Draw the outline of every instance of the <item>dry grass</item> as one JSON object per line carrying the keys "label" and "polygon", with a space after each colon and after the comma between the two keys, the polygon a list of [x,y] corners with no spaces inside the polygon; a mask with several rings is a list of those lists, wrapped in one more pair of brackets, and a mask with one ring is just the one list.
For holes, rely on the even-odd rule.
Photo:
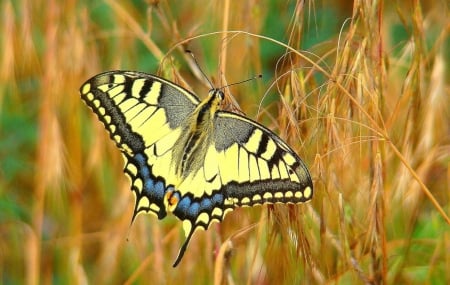
{"label": "dry grass", "polygon": [[[350,7],[346,1],[291,1],[281,4],[276,1],[176,1],[96,1],[3,1],[1,5],[0,61],[0,284],[212,284],[222,284],[450,284],[450,229],[449,225],[450,177],[449,6],[443,1],[386,3],[378,1],[358,1]],[[278,133],[294,147],[309,166],[314,179],[315,195],[311,204],[295,206],[280,205],[240,209],[228,215],[223,223],[195,236],[181,264],[174,270],[171,265],[183,240],[180,223],[173,216],[161,221],[149,216],[140,216],[130,228],[134,199],[122,170],[122,159],[100,124],[80,100],[77,89],[91,75],[110,69],[131,69],[160,74],[196,91],[202,97],[207,91],[195,67],[182,51],[187,47],[193,51],[207,74],[212,74],[217,87],[262,73],[263,79],[231,87],[229,99],[238,101],[241,109]]]}

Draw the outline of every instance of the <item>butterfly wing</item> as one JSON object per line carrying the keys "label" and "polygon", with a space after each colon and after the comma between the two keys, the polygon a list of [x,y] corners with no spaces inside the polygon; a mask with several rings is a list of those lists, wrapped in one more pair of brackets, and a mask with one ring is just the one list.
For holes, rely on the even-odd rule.
{"label": "butterfly wing", "polygon": [[275,134],[261,125],[245,117],[232,113],[222,111],[216,113],[211,143],[206,151],[203,165],[197,172],[192,174],[176,188],[179,190],[179,201],[173,213],[183,221],[183,226],[186,236],[186,240],[182,247],[176,260],[174,266],[180,261],[192,236],[197,229],[207,229],[213,221],[222,221],[226,213],[238,206],[251,206],[256,204],[273,203],[301,203],[311,200],[313,193],[313,187],[311,178],[306,166],[293,150]]}
{"label": "butterfly wing", "polygon": [[171,168],[172,154],[171,150],[174,146],[176,139],[188,118],[199,103],[198,99],[195,95],[175,84],[158,77],[144,73],[131,71],[110,71],[95,76],[82,85],[80,89],[81,97],[85,102],[97,115],[124,156],[125,162],[124,172],[128,175],[132,183],[131,187],[136,196],[136,201],[133,219],[141,212],[151,212],[161,219],[166,216],[167,211],[164,199],[167,192],[173,188],[169,180],[174,178],[169,175],[174,172]]}
{"label": "butterfly wing", "polygon": [[218,169],[222,180],[224,193],[228,198],[233,200],[233,206],[252,206],[256,204],[275,203],[303,203],[311,200],[313,186],[309,172],[305,164],[291,148],[275,134],[263,126],[243,116],[227,112],[219,112],[215,122],[215,146],[218,153]]}

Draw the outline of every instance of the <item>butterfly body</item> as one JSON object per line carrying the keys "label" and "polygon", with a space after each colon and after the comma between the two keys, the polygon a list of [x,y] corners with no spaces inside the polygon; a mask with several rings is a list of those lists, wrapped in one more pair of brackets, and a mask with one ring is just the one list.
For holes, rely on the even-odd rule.
{"label": "butterfly body", "polygon": [[223,93],[218,90],[214,90],[206,100],[198,105],[188,120],[185,127],[181,128],[183,129],[182,134],[175,144],[178,147],[174,148],[174,157],[181,157],[178,163],[177,171],[182,179],[186,179],[191,172],[196,172],[203,164],[207,149],[212,143],[212,136],[208,135],[212,133],[214,125],[213,126],[214,117],[221,101],[223,100]]}
{"label": "butterfly body", "polygon": [[133,219],[141,212],[150,212],[162,220],[169,211],[182,221],[186,239],[175,262],[174,267],[180,261],[194,232],[198,229],[207,229],[213,221],[221,222],[228,212],[239,206],[248,206],[267,203],[304,203],[312,198],[312,182],[307,167],[291,148],[272,132],[261,125],[243,116],[219,109],[224,96],[223,92],[218,89],[211,90],[208,97],[202,102],[192,93],[171,82],[150,74],[131,71],[112,71],[97,75],[87,81],[80,89],[82,99],[97,115],[124,156],[125,164],[124,171],[131,180],[131,189],[137,195]]}

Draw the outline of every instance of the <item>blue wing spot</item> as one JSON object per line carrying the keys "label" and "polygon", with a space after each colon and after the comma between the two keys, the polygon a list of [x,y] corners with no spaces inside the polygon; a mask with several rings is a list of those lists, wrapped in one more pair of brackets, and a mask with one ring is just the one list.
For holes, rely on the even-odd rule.
{"label": "blue wing spot", "polygon": [[211,199],[210,199],[213,205],[219,205],[223,204],[224,199],[223,194],[217,193],[215,194],[214,195]]}
{"label": "blue wing spot", "polygon": [[165,190],[165,186],[163,182],[159,181],[157,181],[154,186],[154,190],[158,195],[159,196],[162,198],[164,196]]}
{"label": "blue wing spot", "polygon": [[152,191],[153,193],[154,187],[154,181],[152,179],[148,178],[149,179],[145,179],[144,186],[144,192],[147,194],[151,193]]}
{"label": "blue wing spot", "polygon": [[165,192],[164,185],[162,182],[158,182],[154,183],[154,182],[155,181],[150,178],[149,178],[145,180],[144,189],[144,195],[152,199],[154,198],[158,201],[160,201],[163,199]]}
{"label": "blue wing spot", "polygon": [[146,158],[141,154],[139,153],[134,156],[135,159],[138,163],[139,173],[141,174],[142,178],[146,180],[147,179],[150,177],[150,172],[149,167],[147,164]]}
{"label": "blue wing spot", "polygon": [[209,198],[203,198],[203,199],[200,203],[200,212],[204,212],[206,210],[208,211],[212,209],[213,208],[211,199]]}
{"label": "blue wing spot", "polygon": [[199,215],[200,205],[198,202],[195,202],[191,204],[187,212],[190,218],[195,218]]}
{"label": "blue wing spot", "polygon": [[188,210],[191,204],[191,199],[189,197],[185,196],[184,198],[179,201],[177,206],[176,209],[177,210],[181,211],[182,213],[186,213]]}

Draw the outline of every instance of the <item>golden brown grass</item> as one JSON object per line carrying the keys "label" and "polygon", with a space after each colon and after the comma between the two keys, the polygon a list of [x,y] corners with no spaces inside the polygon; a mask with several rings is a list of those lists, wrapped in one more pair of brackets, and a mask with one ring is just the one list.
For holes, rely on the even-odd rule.
{"label": "golden brown grass", "polygon": [[[6,1],[1,1],[0,136],[0,283],[5,284],[245,284],[450,284],[450,250],[449,210],[450,188],[449,19],[449,8],[444,1],[386,3],[382,1],[358,1],[350,7],[346,1],[293,1],[282,3],[275,1],[145,1]],[[306,205],[279,205],[240,209],[228,215],[223,223],[195,235],[181,264],[174,270],[171,265],[183,240],[180,223],[171,216],[160,222],[154,217],[141,215],[130,227],[134,199],[122,170],[122,158],[101,125],[82,103],[78,94],[78,87],[93,74],[112,69],[131,69],[160,74],[202,95],[208,91],[184,48],[192,49],[205,71],[218,87],[263,73],[263,79],[230,87],[228,108],[236,109],[235,100],[246,114],[262,122],[286,139],[309,165],[314,180],[315,194],[313,201]]]}

